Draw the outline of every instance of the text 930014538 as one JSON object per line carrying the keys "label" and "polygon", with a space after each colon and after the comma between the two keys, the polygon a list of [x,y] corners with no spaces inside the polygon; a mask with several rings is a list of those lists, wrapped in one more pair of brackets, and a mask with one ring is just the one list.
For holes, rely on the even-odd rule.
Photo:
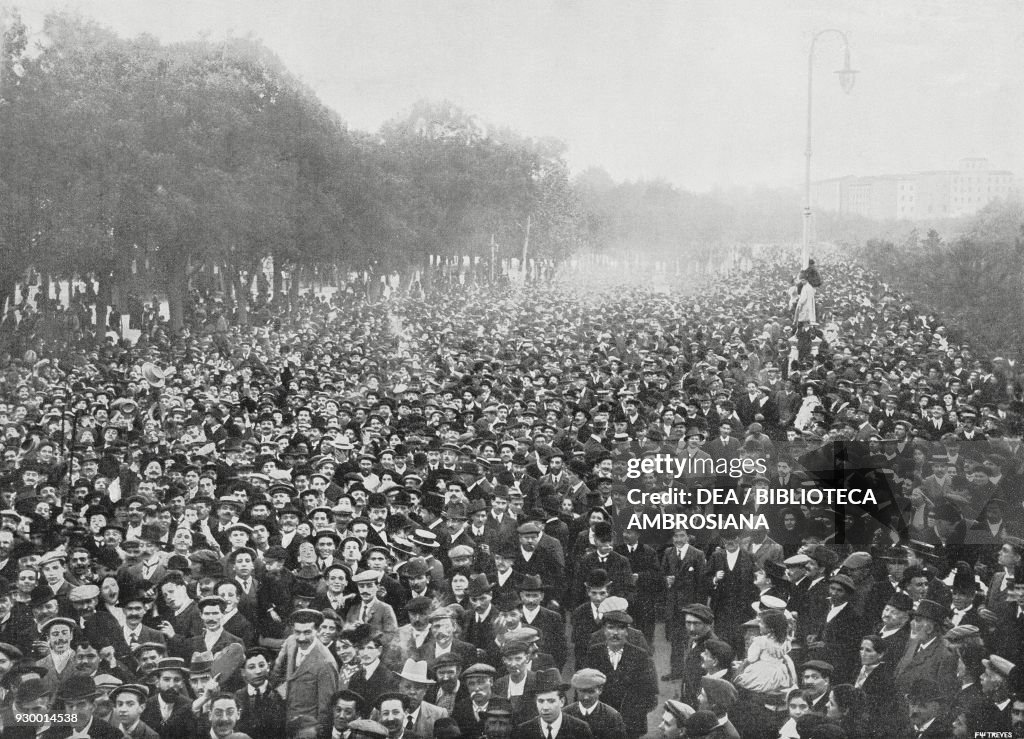
{"label": "text 930014538", "polygon": [[14,721],[15,725],[42,726],[47,724],[62,725],[69,725],[78,723],[78,715],[73,713],[14,713]]}

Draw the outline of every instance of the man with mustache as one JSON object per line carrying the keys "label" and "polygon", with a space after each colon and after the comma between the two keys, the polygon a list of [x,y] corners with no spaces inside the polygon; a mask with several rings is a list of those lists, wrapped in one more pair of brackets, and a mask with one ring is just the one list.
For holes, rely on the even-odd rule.
{"label": "man with mustache", "polygon": [[50,694],[55,694],[64,681],[74,673],[74,652],[71,648],[72,637],[75,627],[75,623],[72,619],[63,617],[56,617],[48,620],[41,625],[40,632],[49,649],[47,656],[36,662],[37,666],[45,668],[46,672],[43,678],[43,682]]}
{"label": "man with mustache", "polygon": [[223,694],[215,698],[210,708],[209,722],[211,731],[205,733],[209,736],[211,735],[216,739],[246,739],[249,735],[245,733],[235,731],[235,727],[240,717],[240,712],[236,697],[229,694]]}
{"label": "man with mustache", "polygon": [[388,730],[388,739],[420,739],[419,735],[414,732],[410,714],[410,698],[402,693],[392,692],[380,694],[377,700],[377,709],[380,723]]}
{"label": "man with mustache", "polygon": [[468,699],[457,695],[453,716],[458,724],[463,736],[469,739],[479,739],[483,731],[485,720],[485,715],[492,697],[494,679],[497,674],[495,668],[487,664],[477,663],[465,669],[460,676],[460,681],[466,685]]}
{"label": "man with mustache", "polygon": [[906,649],[895,670],[896,685],[903,694],[908,693],[917,681],[923,679],[935,679],[946,698],[953,696],[958,690],[956,677],[957,657],[949,648],[941,637],[943,630],[943,624],[949,610],[933,600],[922,599],[914,610],[911,622],[911,636]]}
{"label": "man with mustache", "polygon": [[147,700],[141,719],[159,734],[160,739],[194,739],[197,730],[196,721],[191,710],[192,702],[185,694],[184,684],[188,677],[188,670],[181,658],[165,658],[158,663],[157,670],[156,694]]}

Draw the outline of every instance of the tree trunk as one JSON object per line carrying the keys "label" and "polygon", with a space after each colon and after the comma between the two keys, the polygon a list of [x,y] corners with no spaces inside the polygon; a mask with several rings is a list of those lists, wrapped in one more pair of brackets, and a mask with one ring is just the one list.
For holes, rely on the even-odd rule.
{"label": "tree trunk", "polygon": [[187,259],[185,265],[165,265],[165,281],[169,306],[170,322],[170,331],[175,334],[184,329],[184,314],[185,300],[188,292],[189,272],[190,266]]}
{"label": "tree trunk", "polygon": [[291,277],[289,285],[289,304],[292,308],[298,303],[299,297],[300,280],[302,273],[302,267],[299,265],[295,265],[291,272]]}
{"label": "tree trunk", "polygon": [[282,294],[283,290],[282,283],[282,272],[279,259],[275,256],[273,259],[272,274],[272,298],[275,299]]}
{"label": "tree trunk", "polygon": [[240,269],[231,269],[231,286],[235,294],[236,316],[236,320],[240,326],[245,327],[249,326],[249,313],[248,309],[249,297],[249,280],[242,277],[242,273]]}

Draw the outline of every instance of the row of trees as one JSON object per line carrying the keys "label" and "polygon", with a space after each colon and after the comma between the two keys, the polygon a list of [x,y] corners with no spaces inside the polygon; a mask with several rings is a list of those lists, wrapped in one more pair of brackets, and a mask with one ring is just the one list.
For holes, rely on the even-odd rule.
{"label": "row of trees", "polygon": [[181,326],[184,297],[197,270],[221,270],[231,278],[235,299],[244,301],[266,257],[274,258],[274,294],[279,294],[281,271],[328,266],[380,272],[416,269],[435,254],[518,255],[528,237],[530,256],[558,258],[577,246],[579,211],[560,142],[528,139],[504,130],[489,131],[450,104],[421,104],[373,134],[351,131],[263,45],[248,38],[163,45],[148,36],[125,40],[95,23],[67,14],[46,19],[41,48],[30,47],[28,29],[16,19],[6,25],[0,85],[0,254],[5,268],[0,276],[0,300],[8,298],[27,268],[55,277],[87,276],[99,284],[100,316],[118,288],[141,274],[167,291],[173,327]]}
{"label": "row of trees", "polygon": [[774,195],[756,192],[730,206],[721,195],[693,195],[663,182],[618,183],[596,169],[570,180],[562,141],[526,138],[510,130],[486,125],[450,103],[421,102],[374,133],[351,130],[264,45],[251,39],[204,40],[166,45],[147,35],[128,40],[95,23],[70,14],[49,15],[37,44],[17,17],[6,23],[0,81],[0,254],[5,268],[0,276],[0,306],[28,269],[57,280],[79,276],[98,283],[97,316],[105,315],[107,304],[122,303],[124,286],[155,287],[168,296],[173,327],[181,326],[185,298],[191,285],[225,282],[245,321],[246,301],[270,256],[274,264],[272,295],[281,294],[284,273],[411,272],[424,269],[432,255],[505,260],[527,256],[558,260],[583,246],[593,250],[638,250],[675,259],[700,259],[730,242],[797,238],[799,225],[796,194]]}
{"label": "row of trees", "polygon": [[883,239],[871,239],[855,253],[866,266],[890,277],[893,286],[944,317],[957,333],[987,353],[1023,360],[1021,349],[1024,345],[1024,205],[1016,201],[992,203],[977,214],[960,235],[946,240],[934,229],[924,233],[913,231],[899,242]]}

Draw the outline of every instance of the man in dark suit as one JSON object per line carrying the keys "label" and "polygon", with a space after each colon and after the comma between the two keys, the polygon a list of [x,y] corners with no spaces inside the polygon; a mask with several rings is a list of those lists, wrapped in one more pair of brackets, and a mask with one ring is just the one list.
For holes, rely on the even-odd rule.
{"label": "man in dark suit", "polygon": [[141,720],[159,734],[160,739],[194,739],[197,732],[196,721],[191,709],[192,702],[184,693],[184,687],[188,677],[188,670],[181,658],[165,658],[157,664],[157,694],[148,699]]}
{"label": "man in dark suit", "polygon": [[355,628],[351,635],[352,643],[357,649],[358,658],[362,669],[356,672],[349,681],[348,688],[362,696],[370,703],[374,703],[381,694],[397,691],[399,686],[399,678],[380,661],[384,643],[379,633],[374,633],[366,623]]}
{"label": "man in dark suit", "polygon": [[576,672],[571,679],[571,685],[575,692],[576,701],[565,709],[566,714],[585,721],[590,727],[594,736],[603,739],[625,739],[625,726],[621,713],[599,699],[607,680],[604,674],[597,670],[584,668]]}
{"label": "man in dark suit", "polygon": [[[185,653],[191,654],[208,651],[212,653],[215,657],[230,645],[236,644],[244,650],[244,644],[240,638],[226,631],[223,626],[224,608],[224,601],[218,597],[206,597],[199,601],[198,606],[204,629],[203,634],[193,637],[185,642]],[[221,678],[226,681],[231,677],[226,675]]]}
{"label": "man in dark suit", "polygon": [[240,709],[241,716],[236,726],[237,730],[248,735],[253,739],[279,739],[285,735],[286,727],[286,701],[275,691],[269,688],[269,680],[271,663],[267,651],[260,648],[251,648],[246,653],[245,661],[242,668],[242,677],[247,685],[235,692],[235,697]]}
{"label": "man in dark suit", "polygon": [[539,635],[538,651],[551,655],[556,666],[561,669],[566,662],[568,649],[564,622],[561,614],[540,605],[544,600],[545,587],[540,577],[534,575],[523,578],[518,588],[519,596],[522,602],[522,624],[538,629]]}
{"label": "man in dark suit", "polygon": [[565,568],[564,561],[560,561],[555,553],[547,548],[538,546],[543,532],[543,527],[535,521],[529,521],[518,527],[519,543],[514,569],[523,575],[539,575],[548,588],[549,605],[561,604],[565,587]]}
{"label": "man in dark suit", "polygon": [[708,560],[705,571],[705,577],[711,596],[711,607],[715,615],[715,626],[720,639],[729,642],[738,653],[742,653],[744,646],[742,624],[753,617],[752,603],[759,598],[754,581],[754,561],[751,553],[741,550],[738,531],[726,529],[721,536],[724,548],[715,551]]}
{"label": "man in dark suit", "polygon": [[[739,455],[741,447],[740,441],[731,435],[734,426],[731,417],[721,418],[718,427],[718,436],[709,442],[703,449],[714,459],[731,459]],[[727,407],[731,408],[733,404],[729,403]]]}
{"label": "man in dark suit", "polygon": [[470,579],[467,595],[474,609],[465,615],[464,632],[467,641],[477,648],[486,651],[490,650],[494,642],[494,624],[497,614],[492,605],[492,587],[485,574],[480,573],[473,575]]}
{"label": "man in dark suit", "polygon": [[612,611],[604,614],[602,619],[607,641],[602,645],[591,647],[584,660],[583,667],[595,669],[605,675],[607,680],[603,694],[606,703],[620,712],[624,721],[627,738],[635,739],[646,731],[647,713],[657,705],[658,685],[652,657],[626,641],[626,630],[633,620],[625,611]]}
{"label": "man in dark suit", "polygon": [[458,660],[460,667],[468,666],[478,661],[478,649],[472,644],[455,638],[456,630],[455,618],[451,610],[446,607],[442,607],[432,612],[429,617],[430,625],[430,635],[420,651],[421,657],[427,661],[429,667],[432,671],[436,666],[440,657],[444,655],[452,655]]}
{"label": "man in dark suit", "polygon": [[648,545],[639,542],[639,530],[626,528],[622,533],[623,543],[614,548],[616,552],[627,558],[630,564],[633,584],[633,596],[629,607],[636,626],[650,643],[654,638],[654,629],[657,616],[657,599],[664,587],[663,572],[655,550]]}
{"label": "man in dark suit", "polygon": [[[944,720],[946,706],[945,702],[948,697],[945,692],[935,680],[924,678],[920,678],[915,681],[907,696],[913,725],[913,736],[917,739],[941,739],[951,736],[948,726],[948,720]],[[992,724],[986,723],[986,728],[990,728]]]}
{"label": "man in dark suit", "polygon": [[585,583],[587,590],[588,602],[582,604],[573,609],[571,617],[573,630],[572,636],[574,649],[575,666],[581,666],[589,648],[591,636],[599,627],[601,619],[599,606],[608,596],[609,581],[607,575],[603,570],[597,569],[590,572],[590,579]]}
{"label": "man in dark suit", "polygon": [[[122,592],[119,602],[124,614],[125,626],[111,641],[115,654],[115,658],[131,669],[135,668],[136,662],[132,650],[136,645],[146,643],[157,643],[164,644],[166,640],[162,632],[144,625],[142,621],[147,609],[147,603],[141,590],[126,589]],[[86,634],[92,640],[87,623]]]}
{"label": "man in dark suit", "polygon": [[223,627],[225,631],[241,639],[247,649],[256,646],[256,632],[252,624],[239,608],[239,583],[233,580],[227,580],[220,583],[217,588],[217,594],[226,604],[223,622]]}
{"label": "man in dark suit", "polygon": [[833,680],[838,683],[852,683],[859,666],[859,647],[863,629],[861,624],[860,615],[855,611],[850,599],[856,589],[853,581],[848,575],[835,575],[829,579],[831,606],[822,629],[810,646],[813,652],[815,644],[821,643],[823,658],[834,666]]}
{"label": "man in dark suit", "polygon": [[682,661],[688,636],[683,625],[682,611],[692,603],[706,603],[706,585],[704,578],[706,563],[704,552],[691,544],[688,532],[684,529],[677,529],[673,534],[673,546],[665,550],[660,563],[667,589],[666,600],[666,634],[672,646],[670,673],[663,679],[679,679],[681,675]]}
{"label": "man in dark suit", "polygon": [[476,663],[464,669],[459,679],[465,686],[466,690],[464,694],[457,694],[452,715],[460,728],[462,736],[468,739],[479,739],[484,730],[485,714],[494,695],[493,688],[496,671],[491,665]]}
{"label": "man in dark suit", "polygon": [[95,700],[103,694],[96,686],[93,678],[83,674],[73,674],[60,687],[57,696],[63,703],[67,711],[71,712],[70,707],[74,705],[78,720],[75,724],[55,725],[41,735],[45,739],[66,739],[74,732],[80,736],[87,736],[93,739],[120,739],[124,735],[104,720],[94,719]]}
{"label": "man in dark suit", "polygon": [[493,690],[494,696],[507,697],[513,707],[513,723],[517,725],[527,721],[537,715],[537,711],[534,699],[536,691],[536,672],[529,670],[529,658],[530,646],[524,642],[506,641],[501,647],[501,660],[508,673],[494,682]]}
{"label": "man in dark suit", "polygon": [[586,600],[586,582],[592,569],[602,569],[607,573],[610,581],[610,594],[628,598],[635,592],[629,560],[624,556],[614,551],[614,537],[611,524],[601,520],[592,527],[592,534],[595,544],[595,549],[584,554],[578,564],[573,582],[570,603],[577,604]]}
{"label": "man in dark suit", "polygon": [[512,739],[591,739],[595,736],[586,722],[563,712],[563,701],[568,685],[564,684],[557,669],[549,668],[538,673],[536,701],[537,717],[529,721],[519,724],[512,733]]}
{"label": "man in dark suit", "polygon": [[903,655],[896,667],[895,673],[896,685],[902,693],[908,693],[917,680],[924,678],[934,679],[949,699],[953,697],[959,688],[956,673],[958,657],[947,645],[942,637],[945,620],[948,616],[948,609],[931,600],[923,599],[918,604],[911,623],[911,638]]}

